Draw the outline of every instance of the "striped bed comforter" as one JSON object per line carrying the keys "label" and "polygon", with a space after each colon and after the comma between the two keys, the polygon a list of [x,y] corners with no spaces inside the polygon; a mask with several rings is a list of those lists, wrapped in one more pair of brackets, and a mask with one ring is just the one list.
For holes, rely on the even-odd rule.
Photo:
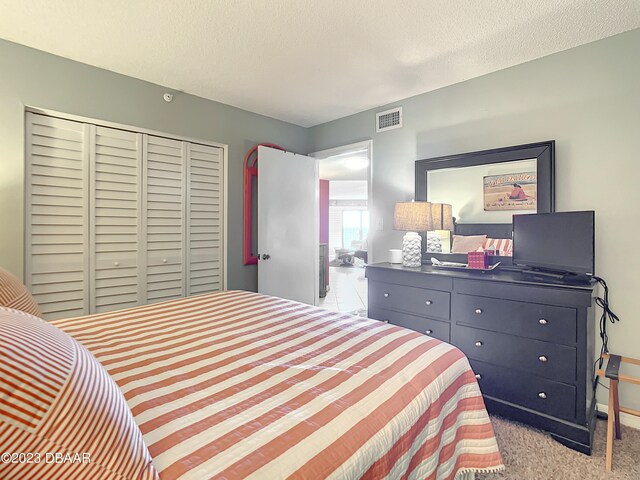
{"label": "striped bed comforter", "polygon": [[162,479],[252,479],[452,478],[463,472],[500,470],[501,459],[479,389],[466,357],[453,346],[412,331],[377,321],[337,313],[282,299],[241,291],[228,291],[102,314],[51,322],[84,344],[104,366],[122,390]]}

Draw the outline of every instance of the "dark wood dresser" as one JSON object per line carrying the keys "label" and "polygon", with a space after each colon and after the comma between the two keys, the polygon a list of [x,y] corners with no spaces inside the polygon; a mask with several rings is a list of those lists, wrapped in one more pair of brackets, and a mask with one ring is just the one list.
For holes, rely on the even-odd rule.
{"label": "dark wood dresser", "polygon": [[595,396],[593,391],[594,331],[593,285],[588,283],[574,283],[512,271],[479,272],[438,269],[428,266],[410,268],[383,263],[369,265],[365,271],[369,284],[368,316],[426,334],[455,345],[467,355],[478,380],[488,410],[547,431],[558,441],[576,450],[590,455],[595,424]]}

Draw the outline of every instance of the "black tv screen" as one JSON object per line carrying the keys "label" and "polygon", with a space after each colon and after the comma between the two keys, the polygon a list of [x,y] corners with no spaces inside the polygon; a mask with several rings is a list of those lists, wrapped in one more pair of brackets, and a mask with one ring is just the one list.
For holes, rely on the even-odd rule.
{"label": "black tv screen", "polygon": [[567,272],[579,274],[594,274],[594,259],[595,241],[594,237],[595,223],[595,211],[581,211],[579,212],[563,212],[544,214],[533,214],[513,215],[513,264],[562,272]]}

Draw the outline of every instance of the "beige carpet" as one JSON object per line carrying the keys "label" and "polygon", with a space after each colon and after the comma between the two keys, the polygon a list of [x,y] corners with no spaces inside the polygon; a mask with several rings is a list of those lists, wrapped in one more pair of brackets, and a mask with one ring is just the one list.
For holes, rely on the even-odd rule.
{"label": "beige carpet", "polygon": [[605,471],[606,422],[601,420],[597,423],[594,441],[594,451],[592,456],[587,456],[565,447],[544,433],[526,426],[495,416],[491,416],[498,443],[506,468],[504,472],[493,474],[477,474],[475,478],[486,480],[500,479],[535,480],[539,479],[578,480],[604,479],[611,480],[640,480],[640,431],[622,425],[622,440],[614,440],[613,470],[609,475]]}

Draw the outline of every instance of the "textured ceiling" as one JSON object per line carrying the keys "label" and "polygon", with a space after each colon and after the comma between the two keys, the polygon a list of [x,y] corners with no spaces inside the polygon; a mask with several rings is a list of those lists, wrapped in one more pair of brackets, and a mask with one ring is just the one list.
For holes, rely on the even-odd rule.
{"label": "textured ceiling", "polygon": [[58,55],[297,124],[310,126],[449,85],[628,30],[640,27],[640,0],[240,0],[0,0],[0,37]]}

